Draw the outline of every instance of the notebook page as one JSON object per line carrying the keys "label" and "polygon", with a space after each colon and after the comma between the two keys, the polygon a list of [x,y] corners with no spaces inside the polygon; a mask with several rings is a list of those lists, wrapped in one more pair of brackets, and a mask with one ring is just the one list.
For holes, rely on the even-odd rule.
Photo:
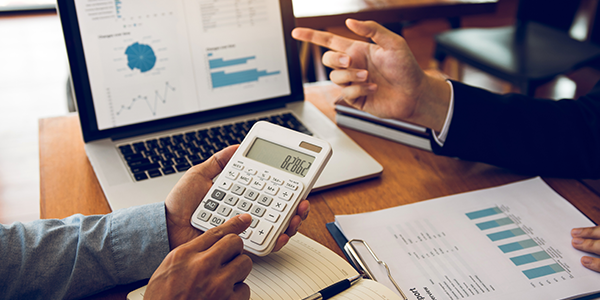
{"label": "notebook page", "polygon": [[[331,250],[298,232],[282,250],[270,254],[264,257],[251,256],[253,263],[253,269],[245,281],[251,289],[251,299],[255,300],[270,299],[278,300],[283,299],[301,299],[329,285],[359,273],[344,259]],[[129,300],[143,299],[146,286],[131,292],[128,296]],[[350,294],[350,299],[391,299],[389,298],[365,298],[356,294]]]}
{"label": "notebook page", "polygon": [[358,274],[346,260],[324,246],[301,234],[296,234],[282,250],[270,254],[264,257],[252,257],[254,265],[251,273],[245,281],[251,288],[251,299],[255,300],[280,299],[302,299],[331,284],[354,275]]}

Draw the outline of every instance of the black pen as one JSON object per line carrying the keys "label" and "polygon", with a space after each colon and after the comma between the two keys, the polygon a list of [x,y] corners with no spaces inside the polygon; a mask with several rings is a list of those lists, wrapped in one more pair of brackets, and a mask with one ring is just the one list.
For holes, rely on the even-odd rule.
{"label": "black pen", "polygon": [[355,276],[342,280],[323,289],[307,297],[301,300],[312,300],[329,299],[347,289],[357,282],[363,277],[360,274]]}

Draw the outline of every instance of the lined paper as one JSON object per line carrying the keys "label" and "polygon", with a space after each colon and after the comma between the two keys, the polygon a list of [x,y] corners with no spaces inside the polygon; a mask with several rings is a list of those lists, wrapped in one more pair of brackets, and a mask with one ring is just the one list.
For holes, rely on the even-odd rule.
{"label": "lined paper", "polygon": [[344,259],[325,247],[303,235],[297,233],[282,250],[263,257],[251,256],[254,264],[252,271],[245,282],[249,285],[252,291],[251,298],[255,300],[301,299],[331,284],[354,275],[359,274]]}
{"label": "lined paper", "polygon": [[[282,250],[270,254],[264,257],[252,256],[253,268],[245,282],[251,288],[251,300],[299,300],[312,294],[329,285],[358,274],[356,270],[345,260],[329,249],[304,235],[297,233]],[[370,280],[362,279],[352,287],[331,299],[364,300],[401,300],[398,296],[382,284]],[[145,286],[128,294],[128,300],[142,300],[146,287]]]}

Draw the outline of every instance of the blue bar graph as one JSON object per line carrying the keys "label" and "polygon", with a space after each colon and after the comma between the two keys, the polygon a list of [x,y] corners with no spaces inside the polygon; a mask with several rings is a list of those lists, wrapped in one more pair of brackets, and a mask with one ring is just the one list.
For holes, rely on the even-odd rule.
{"label": "blue bar graph", "polygon": [[511,219],[507,217],[508,218],[503,218],[501,219],[484,222],[476,224],[481,230],[484,230],[497,227],[514,223]]}
{"label": "blue bar graph", "polygon": [[503,253],[508,253],[532,247],[538,246],[538,245],[535,241],[531,239],[526,240],[512,243],[501,245],[499,247]]}
{"label": "blue bar graph", "polygon": [[495,208],[490,208],[473,212],[467,213],[466,214],[468,218],[472,220],[475,219],[493,215],[502,213],[502,211],[497,207],[493,207]]}
{"label": "blue bar graph", "polygon": [[[247,56],[249,57],[237,58],[238,59],[225,60],[222,58],[209,59],[209,68],[212,69],[231,66],[246,64],[248,60],[255,59],[257,58],[254,56]],[[211,54],[208,55],[211,56]]]}
{"label": "blue bar graph", "polygon": [[122,5],[122,2],[119,0],[115,0],[115,9],[117,17],[117,18],[121,18],[121,14],[120,13]]}
{"label": "blue bar graph", "polygon": [[548,253],[544,251],[540,251],[535,253],[527,254],[510,258],[516,266],[520,266],[521,265],[530,263],[540,261],[551,258]]}
{"label": "blue bar graph", "polygon": [[559,264],[553,264],[551,265],[545,266],[527,270],[523,271],[523,272],[529,279],[533,279],[544,276],[560,272],[565,271]]}
{"label": "blue bar graph", "polygon": [[526,233],[520,228],[515,228],[517,229],[508,230],[495,233],[486,235],[493,241],[496,241],[521,235],[523,235]]}
{"label": "blue bar graph", "polygon": [[212,83],[213,88],[215,88],[244,83],[255,81],[258,81],[260,77],[275,75],[280,74],[280,71],[268,72],[263,70],[259,71],[256,69],[252,69],[248,70],[240,71],[238,72],[226,73],[222,71],[211,73]]}

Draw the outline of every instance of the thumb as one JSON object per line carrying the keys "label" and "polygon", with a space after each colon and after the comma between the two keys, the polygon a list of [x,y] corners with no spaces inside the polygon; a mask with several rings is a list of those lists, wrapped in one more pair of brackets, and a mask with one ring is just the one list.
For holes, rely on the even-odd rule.
{"label": "thumb", "polygon": [[353,19],[346,19],[346,25],[350,30],[359,35],[364,37],[371,38],[373,41],[384,49],[397,48],[402,37],[394,33],[376,22],[372,21],[360,21]]}
{"label": "thumb", "polygon": [[229,161],[237,149],[239,145],[233,145],[235,146],[230,146],[216,153],[203,163],[192,169],[196,171],[201,175],[206,178],[211,179],[217,176],[222,171],[225,166]]}

